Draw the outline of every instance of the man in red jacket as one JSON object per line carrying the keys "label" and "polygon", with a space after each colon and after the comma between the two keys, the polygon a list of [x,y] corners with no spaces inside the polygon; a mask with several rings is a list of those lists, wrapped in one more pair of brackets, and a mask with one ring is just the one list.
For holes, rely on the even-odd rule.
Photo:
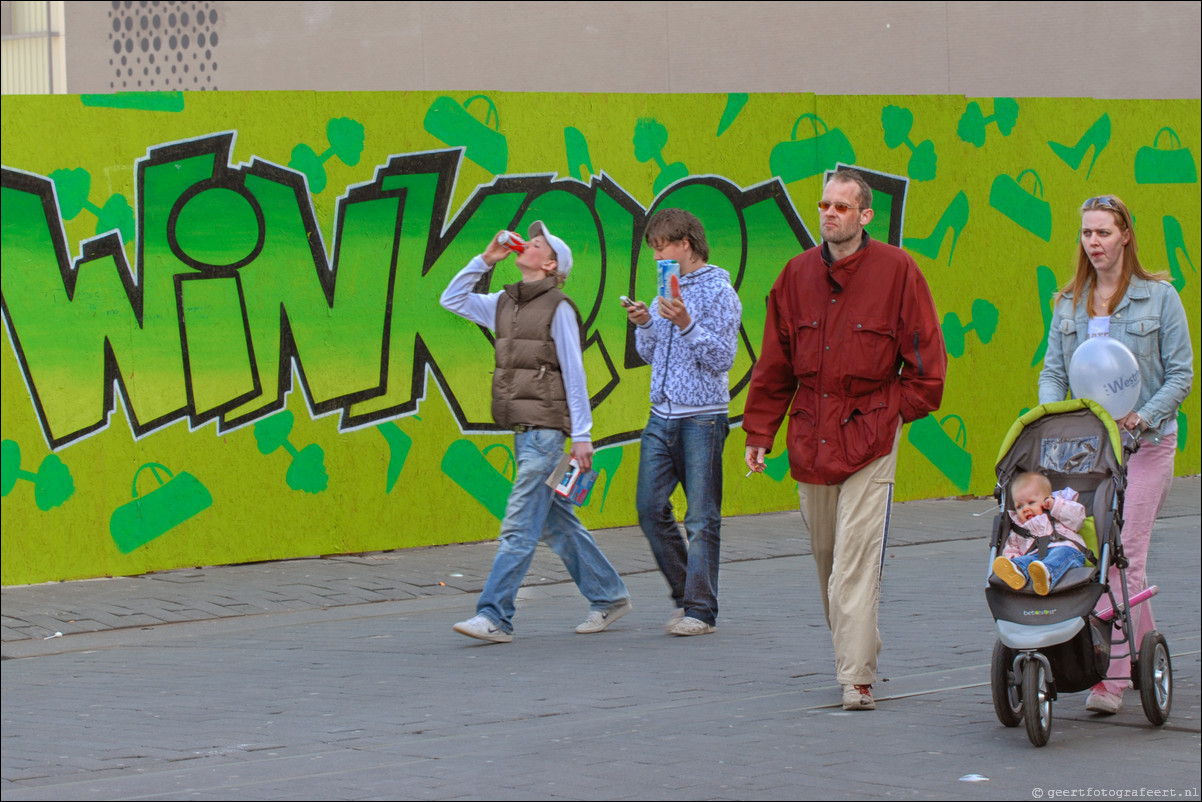
{"label": "man in red jacket", "polygon": [[856,171],[841,168],[828,180],[819,203],[823,244],[789,260],[770,292],[762,347],[745,403],[746,461],[751,471],[764,471],[764,458],[785,415],[789,416],[787,443],[792,477],[799,482],[800,508],[810,533],[828,624],[831,629],[844,710],[875,709],[872,689],[881,642],[877,624],[880,583],[901,427],[939,408],[948,364],[932,294],[913,259],[900,249],[871,239],[863,229],[873,218],[871,189]]}

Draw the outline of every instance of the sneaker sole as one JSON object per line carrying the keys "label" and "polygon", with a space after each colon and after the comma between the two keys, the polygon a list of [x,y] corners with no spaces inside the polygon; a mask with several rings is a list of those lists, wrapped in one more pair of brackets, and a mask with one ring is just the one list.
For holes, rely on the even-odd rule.
{"label": "sneaker sole", "polygon": [[1033,589],[1037,595],[1046,596],[1050,590],[1049,576],[1046,566],[1039,562],[1032,562],[1028,569],[1030,576]]}
{"label": "sneaker sole", "polygon": [[474,639],[492,643],[507,643],[512,642],[513,636],[498,630],[496,634],[481,634],[461,627],[457,624],[453,626],[454,631]]}
{"label": "sneaker sole", "polygon": [[1004,557],[997,557],[993,564],[993,572],[1004,582],[1011,588],[1015,590],[1021,590],[1027,583],[1026,578],[1016,568],[1011,561]]}

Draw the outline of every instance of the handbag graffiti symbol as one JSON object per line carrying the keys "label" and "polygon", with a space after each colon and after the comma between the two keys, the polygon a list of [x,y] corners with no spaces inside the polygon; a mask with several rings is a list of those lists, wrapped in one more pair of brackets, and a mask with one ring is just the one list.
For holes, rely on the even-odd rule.
{"label": "handbag graffiti symbol", "polygon": [[[1178,135],[1171,128],[1165,127],[1158,132],[1151,146],[1143,146],[1137,152],[1134,165],[1136,182],[1141,184],[1160,183],[1195,183],[1197,179],[1196,165],[1188,148],[1182,147]],[[1176,147],[1172,148],[1160,148],[1161,137],[1166,131]]]}
{"label": "handbag graffiti symbol", "polygon": [[[1049,243],[1051,239],[1052,220],[1050,204],[1044,199],[1042,183],[1037,173],[1030,169],[1022,171],[1015,179],[1007,174],[998,175],[992,184],[989,201],[992,206],[1020,226]],[[1033,176],[1038,197],[1021,186],[1022,178],[1028,174]]]}
{"label": "handbag graffiti symbol", "polygon": [[[791,135],[791,140],[777,144],[771,152],[769,167],[772,175],[779,176],[785,184],[814,176],[841,163],[850,164],[855,163],[855,155],[851,144],[844,133],[839,129],[830,130],[822,119],[811,113],[800,115],[795,123]],[[815,136],[805,139],[797,140],[797,126],[805,119],[810,120]]]}
{"label": "handbag graffiti symbol", "polygon": [[[132,487],[133,500],[115,509],[110,519],[110,533],[121,554],[128,554],[210,507],[213,500],[208,490],[192,475],[186,472],[174,474],[160,463],[146,463],[135,472]],[[140,475],[148,467],[161,486],[139,497],[137,481]],[[168,476],[167,482],[163,480],[160,470]]]}

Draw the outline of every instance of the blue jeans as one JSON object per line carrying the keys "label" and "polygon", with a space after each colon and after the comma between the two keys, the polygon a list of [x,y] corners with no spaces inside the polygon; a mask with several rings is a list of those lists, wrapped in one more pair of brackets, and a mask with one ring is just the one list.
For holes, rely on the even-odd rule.
{"label": "blue jeans", "polygon": [[606,611],[629,597],[625,583],[576,516],[574,506],[545,484],[564,453],[566,436],[557,430],[536,429],[515,435],[514,450],[517,466],[517,474],[501,527],[500,544],[489,575],[477,605],[477,613],[484,616],[505,632],[512,634],[516,595],[532,563],[538,543],[542,538],[561,559],[581,592],[589,600],[592,610]]}
{"label": "blue jeans", "polygon": [[[723,477],[722,452],[729,428],[727,415],[717,414],[667,420],[652,414],[642,434],[636,501],[639,522],[659,567],[668,583],[674,604],[684,609],[684,614],[712,625],[716,623]],[[688,542],[682,537],[674,515],[670,497],[678,484],[683,487],[688,505],[684,521]]]}
{"label": "blue jeans", "polygon": [[[1049,591],[1055,586],[1070,568],[1083,566],[1085,562],[1084,555],[1077,548],[1066,546],[1061,546],[1047,549],[1047,556],[1041,560],[1047,569],[1049,577]],[[1022,574],[1029,579],[1029,565],[1033,562],[1040,559],[1037,551],[1011,559]]]}

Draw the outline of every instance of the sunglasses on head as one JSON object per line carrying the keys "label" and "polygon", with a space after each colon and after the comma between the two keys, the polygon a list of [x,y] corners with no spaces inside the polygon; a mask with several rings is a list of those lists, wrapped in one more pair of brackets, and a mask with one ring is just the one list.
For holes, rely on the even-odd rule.
{"label": "sunglasses on head", "polygon": [[853,209],[858,209],[861,207],[852,206],[843,202],[832,202],[824,200],[820,200],[817,204],[819,209],[822,211],[826,211],[833,207],[840,213],[845,213]]}
{"label": "sunglasses on head", "polygon": [[1090,207],[1101,206],[1121,211],[1120,207],[1114,199],[1108,196],[1099,196],[1088,199],[1084,204],[1084,207]]}

